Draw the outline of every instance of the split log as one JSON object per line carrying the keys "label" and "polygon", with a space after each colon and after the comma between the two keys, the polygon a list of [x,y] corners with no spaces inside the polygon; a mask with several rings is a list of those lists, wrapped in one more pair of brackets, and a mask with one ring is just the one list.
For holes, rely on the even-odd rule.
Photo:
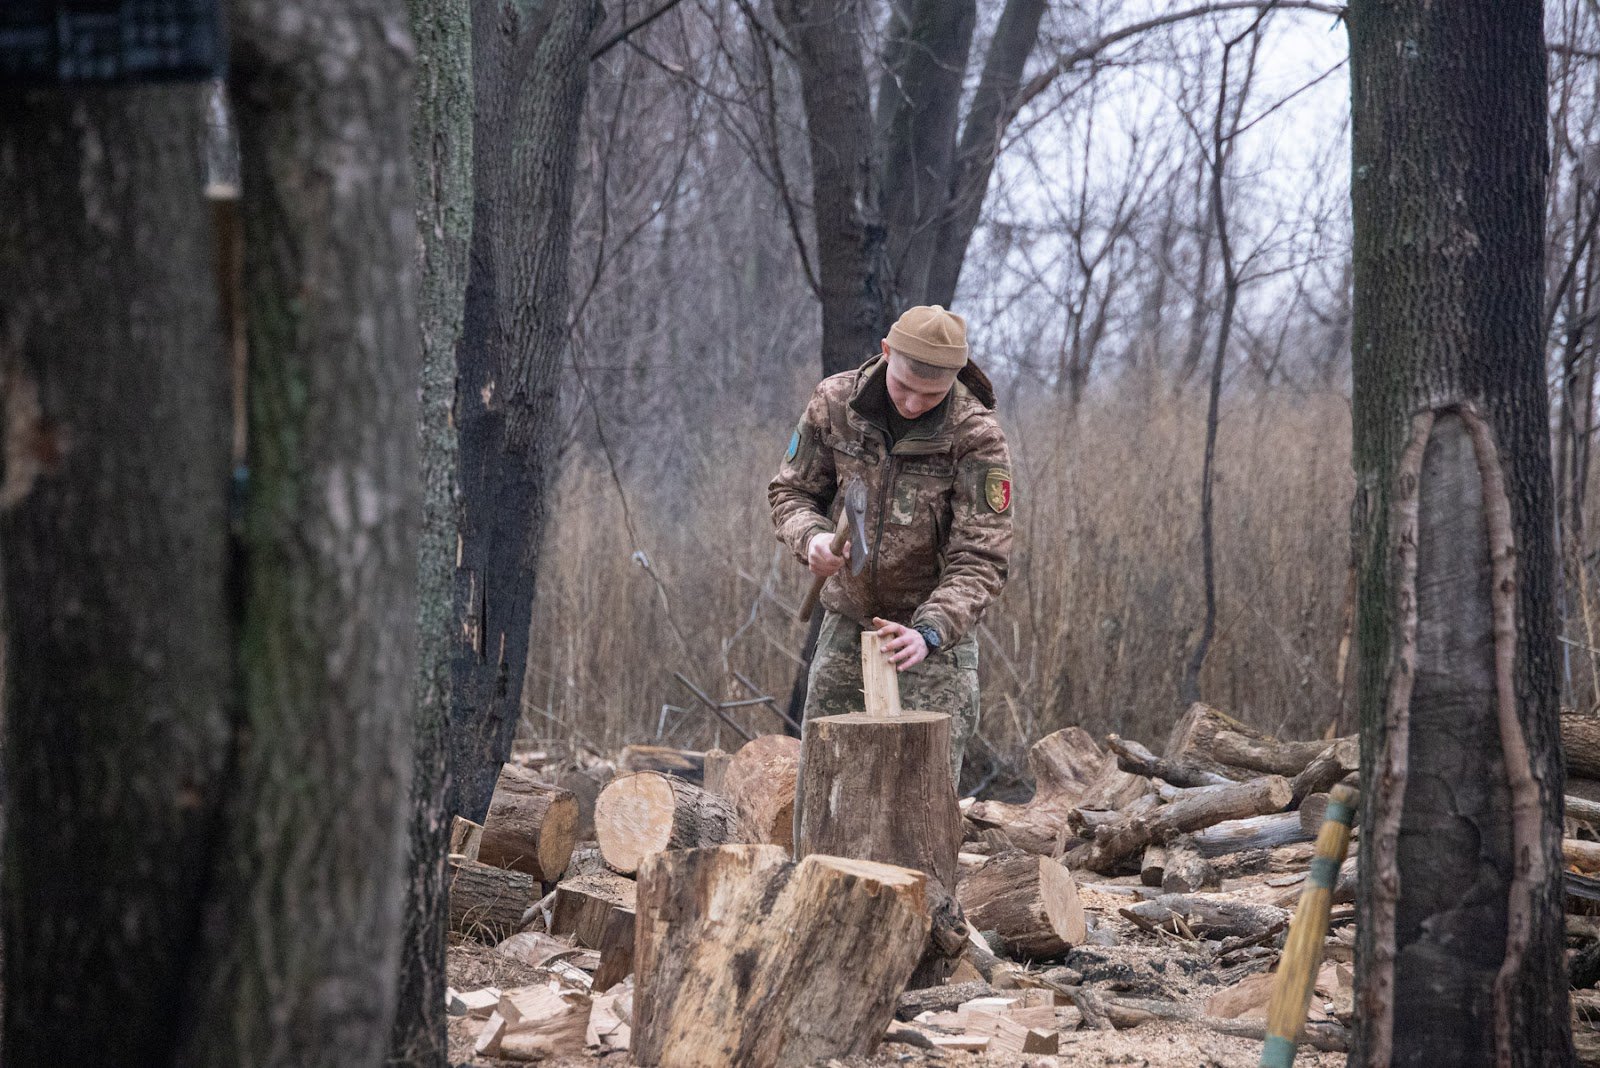
{"label": "split log", "polygon": [[528,874],[474,862],[456,863],[450,864],[449,911],[451,930],[492,945],[518,930],[522,925],[524,913],[538,896],[538,883]]}
{"label": "split log", "polygon": [[1168,847],[1164,876],[1160,885],[1164,893],[1183,895],[1196,893],[1204,889],[1221,887],[1220,875],[1212,866],[1193,846],[1188,839],[1180,839],[1179,843]]}
{"label": "split log", "polygon": [[626,1051],[631,1043],[631,1029],[633,992],[632,983],[623,983],[620,987],[594,998],[585,1038],[586,1046],[604,1051]]}
{"label": "split log", "polygon": [[1197,788],[1185,792],[1184,796],[1146,815],[1126,818],[1097,830],[1094,839],[1079,855],[1082,865],[1096,871],[1107,872],[1141,851],[1145,845],[1227,821],[1280,811],[1290,801],[1291,791],[1288,779],[1272,774],[1241,783]]}
{"label": "split log", "polygon": [[705,753],[703,768],[702,788],[709,792],[721,794],[725,793],[724,787],[725,777],[732,758],[731,754],[719,748],[713,748]]}
{"label": "split log", "polygon": [[794,842],[794,812],[801,747],[800,739],[782,735],[762,735],[745,744],[731,756],[724,781],[723,794],[732,801],[748,841],[780,845],[792,851]]}
{"label": "split log", "polygon": [[1127,909],[1133,914],[1158,925],[1169,923],[1175,915],[1181,917],[1197,936],[1216,939],[1231,937],[1255,938],[1287,925],[1290,915],[1289,910],[1272,905],[1248,903],[1222,894],[1165,894],[1155,900],[1140,902]]}
{"label": "split log", "polygon": [[1592,779],[1600,779],[1600,717],[1568,713],[1560,716],[1560,732],[1562,749],[1569,777]]}
{"label": "split log", "polygon": [[1166,860],[1166,851],[1163,846],[1155,845],[1149,845],[1145,849],[1140,868],[1141,884],[1150,887],[1160,887],[1165,876]]}
{"label": "split log", "polygon": [[1295,804],[1310,795],[1329,791],[1351,773],[1359,770],[1359,737],[1347,736],[1334,741],[1293,778],[1292,785]]}
{"label": "split log", "polygon": [[1333,743],[1326,741],[1280,741],[1233,718],[1210,706],[1196,702],[1175,725],[1163,754],[1167,759],[1182,761],[1238,779],[1252,773],[1297,776]]}
{"label": "split log", "polygon": [[624,874],[634,874],[644,857],[661,850],[694,848],[724,844],[737,839],[737,817],[731,802],[671,775],[643,771],[617,778],[605,787],[597,802],[595,819],[598,844],[607,865]]}
{"label": "split log", "polygon": [[529,1061],[581,1054],[585,1047],[591,1000],[586,993],[561,989],[552,983],[504,991],[497,1011],[506,1022],[494,1055],[506,1060]]}
{"label": "split log", "polygon": [[448,853],[449,857],[458,861],[477,861],[483,827],[479,824],[457,816],[453,818]]}
{"label": "split log", "polygon": [[1201,856],[1210,858],[1247,850],[1272,849],[1313,840],[1316,835],[1316,830],[1307,831],[1299,812],[1268,814],[1226,821],[1195,831],[1192,836],[1193,845]]}
{"label": "split log", "polygon": [[897,716],[903,713],[900,696],[897,670],[881,647],[881,640],[874,630],[863,631],[860,641],[863,683],[864,713],[869,716]]}
{"label": "split log", "polygon": [[994,857],[958,887],[957,897],[966,914],[968,925],[980,930],[996,932],[1010,955],[1030,961],[1058,956],[1084,941],[1086,934],[1084,913],[1073,878],[1063,865],[1051,859],[1021,851],[1012,851]]}
{"label": "split log", "polygon": [[1076,809],[1120,810],[1152,791],[1148,780],[1118,769],[1116,755],[1105,752],[1085,730],[1075,726],[1056,731],[1032,746],[1027,762],[1036,787],[1033,799],[1022,805],[993,801],[977,802],[966,813],[972,821],[993,828],[1003,828],[1012,846],[1050,856],[1065,842],[1069,815]]}
{"label": "split log", "polygon": [[633,972],[636,914],[633,908],[613,907],[607,915],[597,946],[601,956],[599,968],[594,972],[592,989],[596,993],[601,993],[620,983]]}
{"label": "split log", "polygon": [[628,745],[623,748],[617,760],[618,771],[622,773],[653,772],[672,775],[699,785],[703,783],[705,752],[652,745]]}
{"label": "split log", "polygon": [[569,791],[539,781],[532,773],[513,765],[502,767],[481,835],[478,860],[483,863],[528,873],[541,882],[554,882],[563,875],[573,850],[579,813],[577,801]]}
{"label": "split log", "polygon": [[949,890],[955,886],[962,827],[950,767],[950,717],[944,714],[912,712],[876,717],[856,713],[812,719],[806,726],[799,783],[796,856],[820,854],[893,864],[929,873]]}
{"label": "split log", "polygon": [[635,909],[637,888],[633,880],[609,873],[571,878],[556,888],[551,909],[550,934],[573,939],[579,945],[592,949],[601,949],[607,924],[612,911],[619,908],[629,910]]}
{"label": "split log", "polygon": [[486,1019],[494,1010],[498,1004],[501,991],[493,986],[466,991],[457,991],[452,988],[447,989],[447,1013],[451,1016],[465,1016],[477,1019]]}
{"label": "split log", "polygon": [[637,1065],[788,1068],[832,1057],[870,1056],[882,1040],[900,992],[923,951],[929,932],[925,875],[902,867],[813,855],[791,864],[780,846],[754,845],[657,853],[646,859],[640,871],[632,1055]]}
{"label": "split log", "polygon": [[1194,787],[1225,784],[1234,780],[1227,776],[1176,760],[1170,760],[1157,756],[1140,743],[1111,734],[1107,739],[1107,747],[1117,756],[1119,768],[1125,772],[1151,778],[1158,778],[1177,787]]}

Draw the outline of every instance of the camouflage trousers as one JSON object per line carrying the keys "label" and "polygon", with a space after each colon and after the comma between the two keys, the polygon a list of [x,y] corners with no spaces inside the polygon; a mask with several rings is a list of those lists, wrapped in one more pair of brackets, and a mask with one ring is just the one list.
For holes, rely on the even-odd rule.
{"label": "camouflage trousers", "polygon": [[[944,649],[898,675],[903,709],[946,713],[951,716],[951,754],[953,778],[958,788],[965,747],[976,730],[979,718],[978,648],[975,634],[970,634],[948,649]],[[804,719],[863,711],[864,704],[861,665],[860,629],[856,623],[832,611],[825,612],[809,674]]]}

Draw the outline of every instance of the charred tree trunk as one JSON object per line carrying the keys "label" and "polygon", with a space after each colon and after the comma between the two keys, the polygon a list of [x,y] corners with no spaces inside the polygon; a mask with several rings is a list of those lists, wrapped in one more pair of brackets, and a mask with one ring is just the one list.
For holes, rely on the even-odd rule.
{"label": "charred tree trunk", "polygon": [[[3,1064],[105,1064],[110,1050],[125,1064],[170,1063],[178,1034],[177,1001],[199,932],[204,869],[231,745],[234,651],[228,584],[229,393],[208,208],[202,196],[205,91],[182,86],[33,92],[0,106],[0,387],[6,400],[0,541],[7,634],[4,807],[11,828],[39,831],[5,838]],[[71,1026],[59,1026],[70,1003]]]}
{"label": "charred tree trunk", "polygon": [[1553,498],[1541,337],[1546,91],[1540,3],[1356,2],[1351,9],[1355,245],[1354,460],[1358,489],[1355,538],[1360,560],[1358,640],[1363,792],[1357,1005],[1353,1065],[1561,1065],[1573,1063],[1564,975],[1560,867],[1561,798],[1554,601]]}
{"label": "charred tree trunk", "polygon": [[457,397],[462,532],[455,590],[456,645],[451,674],[451,759],[453,811],[477,822],[484,820],[500,768],[509,753],[520,709],[539,547],[547,509],[547,478],[558,440],[554,415],[567,332],[571,198],[577,137],[587,83],[589,40],[601,12],[594,0],[557,0],[512,4],[491,0],[474,0],[472,75],[478,103],[474,133],[474,213]]}
{"label": "charred tree trunk", "polygon": [[471,218],[472,145],[471,24],[469,0],[409,0],[410,24],[417,48],[417,110],[411,145],[416,179],[422,392],[419,438],[423,494],[418,576],[418,656],[408,884],[400,980],[389,1060],[396,1065],[443,1066],[447,1057],[445,1002],[445,933],[448,917],[444,867],[452,818],[447,806],[449,677],[452,642],[452,592],[457,528],[455,498],[456,440],[450,414],[455,401],[456,348],[461,336]]}

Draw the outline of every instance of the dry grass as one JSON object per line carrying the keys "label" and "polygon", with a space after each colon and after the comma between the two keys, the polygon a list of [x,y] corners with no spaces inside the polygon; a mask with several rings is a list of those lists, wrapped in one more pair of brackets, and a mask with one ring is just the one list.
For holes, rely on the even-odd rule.
{"label": "dry grass", "polygon": [[[528,734],[606,748],[644,739],[699,747],[733,739],[672,675],[679,670],[719,699],[748,698],[735,671],[782,701],[789,691],[804,630],[791,619],[804,575],[773,539],[763,492],[791,427],[722,425],[676,447],[665,463],[683,476],[666,485],[621,478],[637,543],[629,533],[618,489],[603,454],[566,463],[541,577],[526,701]],[[981,638],[984,717],[969,784],[996,770],[1013,770],[1030,741],[1069,723],[1160,742],[1178,711],[1178,676],[1203,614],[1198,515],[1203,403],[1153,388],[1087,402],[1072,420],[1053,399],[1023,400],[1005,414],[1016,466],[1018,536],[1010,586],[986,619]],[[1229,401],[1220,427],[1216,495],[1218,632],[1201,680],[1205,699],[1267,729],[1298,737],[1320,734],[1342,714],[1336,675],[1348,563],[1349,415],[1343,397],[1267,395]],[[762,731],[778,729],[776,717],[756,708],[735,713]]]}

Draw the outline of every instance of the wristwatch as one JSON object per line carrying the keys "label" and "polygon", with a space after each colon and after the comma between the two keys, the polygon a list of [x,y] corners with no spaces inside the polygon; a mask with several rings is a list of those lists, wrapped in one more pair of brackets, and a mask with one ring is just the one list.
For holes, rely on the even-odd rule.
{"label": "wristwatch", "polygon": [[939,634],[932,626],[924,624],[914,626],[914,629],[924,638],[930,656],[936,653],[940,650],[941,640]]}

